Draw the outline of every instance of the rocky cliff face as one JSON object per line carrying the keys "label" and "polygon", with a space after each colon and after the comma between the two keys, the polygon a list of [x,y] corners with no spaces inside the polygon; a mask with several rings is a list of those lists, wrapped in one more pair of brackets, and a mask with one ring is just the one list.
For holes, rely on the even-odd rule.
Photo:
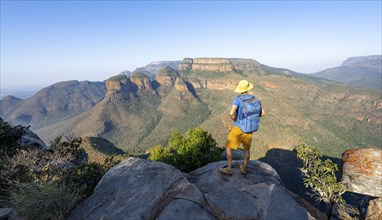
{"label": "rocky cliff face", "polygon": [[362,66],[373,67],[377,68],[381,70],[382,66],[381,67],[382,57],[381,55],[372,55],[370,56],[352,57],[348,58],[343,62],[342,66]]}
{"label": "rocky cliff face", "polygon": [[261,64],[255,60],[251,59],[246,59],[232,58],[230,59],[229,59],[234,67],[234,69],[240,71],[244,71],[250,69],[255,69],[261,67]]}
{"label": "rocky cliff face", "polygon": [[136,85],[139,91],[140,90],[153,90],[151,83],[151,82],[148,77],[134,77],[134,74],[130,79],[132,83]]}
{"label": "rocky cliff face", "polygon": [[189,58],[185,58],[180,65],[178,69],[186,71],[188,70],[197,71],[201,71],[222,72],[228,72],[235,71],[235,70],[232,64],[229,59],[223,58],[197,58],[193,59]]}
{"label": "rocky cliff face", "polygon": [[168,66],[167,66],[160,69],[157,74],[156,77],[157,82],[162,86],[168,87],[172,87],[174,84],[176,79],[179,75],[177,71],[174,69]]}
{"label": "rocky cliff face", "polygon": [[129,77],[122,75],[120,75],[113,77],[106,81],[106,97],[110,97],[114,96],[118,94],[137,93],[140,93],[144,91],[153,91],[152,83],[150,79],[144,74],[140,73],[134,73]]}
{"label": "rocky cliff face", "polygon": [[111,80],[106,81],[106,87],[107,91],[106,92],[106,96],[111,96],[119,93],[126,92],[126,93],[131,92],[133,91],[133,87],[132,83],[129,78],[126,78],[126,79],[115,81],[109,81]]}
{"label": "rocky cliff face", "polygon": [[[68,219],[284,219],[286,216],[291,219],[315,219],[295,201],[282,184],[277,172],[270,165],[257,161],[250,161],[248,174],[244,177],[235,167],[233,176],[227,176],[220,174],[217,168],[224,165],[225,161],[213,163],[187,174],[183,173],[171,166],[163,163],[155,162],[134,158],[129,158],[108,171],[96,187],[93,194],[77,207],[70,215]],[[234,160],[235,164],[240,162]]]}
{"label": "rocky cliff face", "polygon": [[200,79],[196,80],[190,80],[190,82],[194,88],[198,88],[218,90],[229,90],[234,91],[236,87],[238,82],[237,80],[221,79]]}
{"label": "rocky cliff face", "polygon": [[332,68],[317,73],[311,74],[314,76],[321,77],[340,82],[350,85],[361,87],[369,88],[373,89],[377,91],[381,91],[382,81],[382,55],[374,55],[372,56],[352,57],[345,60],[341,66]]}
{"label": "rocky cliff face", "polygon": [[191,58],[184,58],[181,63],[180,63],[178,68],[179,70],[188,71],[192,69],[193,59]]}
{"label": "rocky cliff face", "polygon": [[376,197],[382,197],[382,149],[374,148],[366,148],[362,149],[353,149],[345,151],[342,158],[343,162],[343,175],[342,182],[347,186],[347,190],[349,191]]}

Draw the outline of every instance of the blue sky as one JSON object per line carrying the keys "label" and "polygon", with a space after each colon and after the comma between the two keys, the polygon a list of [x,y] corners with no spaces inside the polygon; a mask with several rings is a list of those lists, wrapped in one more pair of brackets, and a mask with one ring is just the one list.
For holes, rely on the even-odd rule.
{"label": "blue sky", "polygon": [[157,60],[179,60],[185,57],[230,57],[251,58],[270,66],[281,67],[304,73],[312,73],[328,68],[338,66],[348,57],[381,54],[381,19],[381,1],[192,1],[1,1],[1,88],[24,87],[35,85],[48,85],[59,81],[76,79],[80,80],[101,81],[124,70],[131,70]]}

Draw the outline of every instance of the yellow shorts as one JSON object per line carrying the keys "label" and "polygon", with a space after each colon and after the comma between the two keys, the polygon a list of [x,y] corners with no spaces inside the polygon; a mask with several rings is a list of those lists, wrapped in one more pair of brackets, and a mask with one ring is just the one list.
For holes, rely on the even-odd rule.
{"label": "yellow shorts", "polygon": [[251,146],[252,137],[252,133],[246,133],[242,132],[240,128],[236,126],[235,126],[230,130],[226,143],[226,147],[228,147],[234,150],[236,150],[242,142],[243,147],[245,150],[249,150]]}

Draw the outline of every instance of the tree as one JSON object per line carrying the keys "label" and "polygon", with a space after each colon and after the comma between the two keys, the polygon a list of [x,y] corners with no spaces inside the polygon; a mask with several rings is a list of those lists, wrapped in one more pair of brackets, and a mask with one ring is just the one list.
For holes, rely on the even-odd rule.
{"label": "tree", "polygon": [[338,202],[343,203],[345,202],[341,195],[345,192],[345,187],[341,183],[337,181],[335,174],[338,170],[337,165],[329,159],[323,161],[319,158],[322,157],[322,151],[312,146],[308,146],[303,144],[295,148],[297,155],[302,161],[303,165],[300,169],[304,177],[303,181],[305,186],[311,188],[315,197],[320,201],[325,202],[329,207],[328,212],[327,210],[328,219],[330,218],[334,205],[338,203]]}

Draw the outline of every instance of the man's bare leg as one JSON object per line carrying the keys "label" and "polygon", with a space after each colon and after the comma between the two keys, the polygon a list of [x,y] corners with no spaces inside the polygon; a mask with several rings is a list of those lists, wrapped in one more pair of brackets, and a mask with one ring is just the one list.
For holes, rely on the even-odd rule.
{"label": "man's bare leg", "polygon": [[227,167],[228,169],[232,169],[232,149],[228,147],[226,147],[226,151]]}
{"label": "man's bare leg", "polygon": [[246,171],[247,167],[250,157],[250,150],[244,150],[244,168]]}

